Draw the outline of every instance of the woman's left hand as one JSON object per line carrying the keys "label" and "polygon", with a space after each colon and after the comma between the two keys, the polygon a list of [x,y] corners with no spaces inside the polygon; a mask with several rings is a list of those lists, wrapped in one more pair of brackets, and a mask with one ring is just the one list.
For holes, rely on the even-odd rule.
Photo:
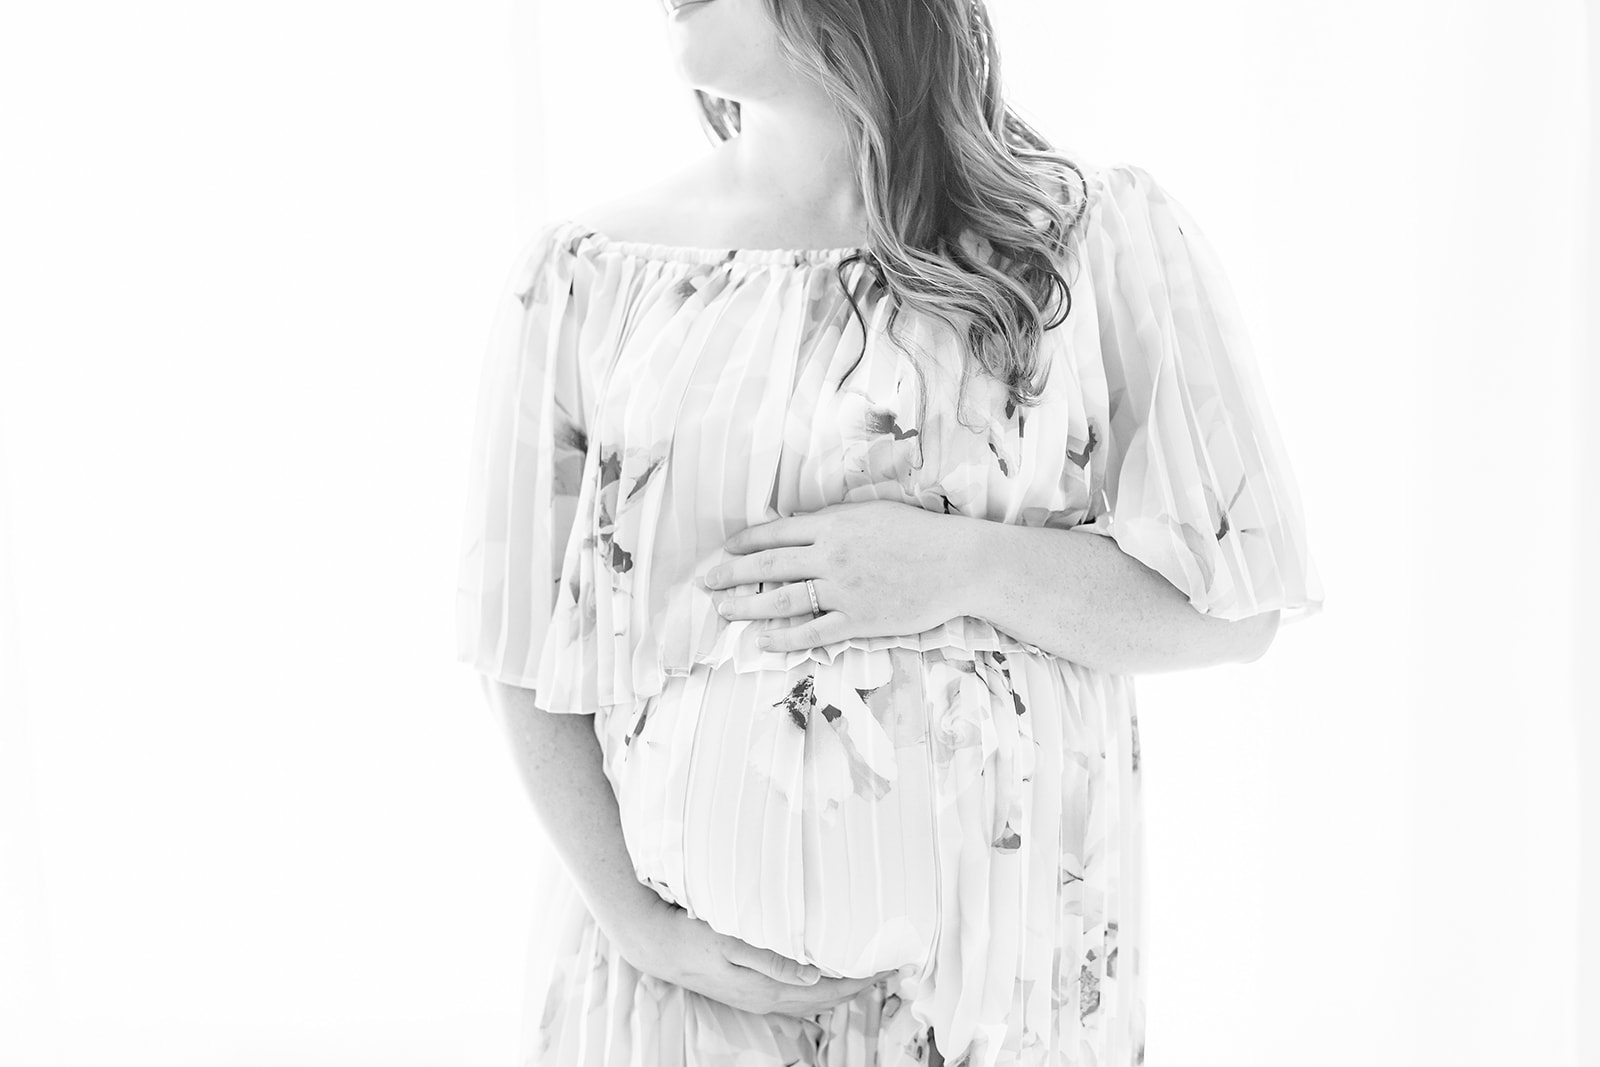
{"label": "woman's left hand", "polygon": [[[847,638],[918,634],[959,615],[966,568],[964,516],[941,514],[896,501],[878,500],[832,504],[813,512],[777,518],[736,532],[723,546],[735,557],[708,571],[706,585],[728,619],[792,619],[793,625],[773,628],[762,634],[763,648],[782,651],[816,647]],[[715,591],[764,582],[767,591],[735,596]],[[814,618],[804,580],[811,577],[822,614]]]}

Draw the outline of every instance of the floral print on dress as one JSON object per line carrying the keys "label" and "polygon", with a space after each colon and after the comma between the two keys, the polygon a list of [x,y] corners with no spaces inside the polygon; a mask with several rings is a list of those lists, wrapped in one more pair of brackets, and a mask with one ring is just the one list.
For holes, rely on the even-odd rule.
{"label": "floral print on dress", "polygon": [[698,578],[729,556],[722,544],[744,527],[850,500],[893,500],[940,514],[1102,535],[1170,581],[1200,613],[1232,620],[1271,610],[1291,621],[1321,609],[1321,583],[1308,551],[1297,490],[1223,272],[1193,218],[1142,170],[1125,164],[1089,172],[1090,207],[1073,239],[1072,312],[1040,345],[1049,374],[1038,406],[1018,407],[1002,384],[975,371],[963,380],[960,341],[940,322],[904,315],[897,331],[926,361],[923,376],[884,334],[888,304],[863,263],[842,264],[842,251],[704,249],[617,242],[571,219],[543,227],[508,284],[484,365],[458,590],[458,658],[490,676],[529,688],[545,711],[591,714],[639,882],[713,929],[842,975],[895,974],[812,1020],[752,1016],[634,970],[607,942],[569,883],[555,915],[560,942],[530,986],[524,1064],[788,1064],[889,1067],[928,1063],[935,1047],[951,1067],[1125,1067],[1144,1061],[1142,767],[1132,679],[1075,663],[974,617],[953,618],[924,633],[843,640],[815,649],[763,652],[754,639],[785,620],[722,620]]}

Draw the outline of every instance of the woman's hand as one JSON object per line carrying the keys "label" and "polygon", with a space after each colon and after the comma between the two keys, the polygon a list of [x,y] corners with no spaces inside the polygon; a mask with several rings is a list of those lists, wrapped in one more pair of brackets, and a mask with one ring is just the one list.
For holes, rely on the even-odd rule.
{"label": "woman's hand", "polygon": [[[917,634],[964,613],[968,517],[933,512],[897,501],[877,500],[828,505],[814,512],[782,517],[736,532],[723,546],[737,557],[714,568],[706,576],[706,588],[713,590],[766,582],[767,591],[739,596],[713,594],[723,615],[730,619],[794,618],[795,625],[774,628],[762,634],[761,647],[779,651],[816,647],[847,638]],[[804,580],[811,577],[823,615],[813,618]]]}
{"label": "woman's hand", "polygon": [[656,904],[633,914],[613,942],[624,958],[640,971],[744,1011],[759,1014],[782,1014],[800,1018],[812,1017],[850,999],[869,986],[896,973],[891,971],[864,978],[822,978],[816,968],[719,933],[675,904],[655,897]]}

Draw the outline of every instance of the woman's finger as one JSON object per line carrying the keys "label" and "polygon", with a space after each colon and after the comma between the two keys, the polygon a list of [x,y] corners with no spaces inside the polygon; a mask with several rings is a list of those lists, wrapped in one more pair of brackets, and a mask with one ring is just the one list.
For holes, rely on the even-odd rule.
{"label": "woman's finger", "polygon": [[765,1010],[803,1018],[814,1016],[852,1000],[865,990],[883,979],[885,974],[863,978],[820,979],[816,986],[806,988],[788,987],[774,987],[778,995]]}
{"label": "woman's finger", "polygon": [[864,977],[823,977],[819,969],[714,930],[704,920],[692,919],[680,908],[667,915],[665,928],[650,943],[659,953],[656,968],[640,967],[648,973],[718,1001],[755,1014],[780,1013],[802,1019],[815,1016],[849,1000],[868,987],[898,973],[895,969]]}
{"label": "woman's finger", "polygon": [[729,936],[723,946],[724,955],[731,963],[754,970],[784,984],[806,986],[814,984],[821,977],[818,969],[782,955],[774,951],[757,947]]}
{"label": "woman's finger", "polygon": [[877,975],[859,978],[821,978],[811,986],[787,985],[731,962],[724,979],[734,987],[721,999],[756,1014],[780,1013],[800,1018],[813,1016],[851,1000],[864,990],[896,972],[890,971]]}

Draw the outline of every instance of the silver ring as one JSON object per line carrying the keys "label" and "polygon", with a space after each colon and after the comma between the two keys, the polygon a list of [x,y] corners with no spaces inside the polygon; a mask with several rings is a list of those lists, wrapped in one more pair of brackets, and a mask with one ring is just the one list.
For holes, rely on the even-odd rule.
{"label": "silver ring", "polygon": [[807,578],[804,583],[810,598],[811,606],[813,617],[819,616],[822,613],[819,604],[815,588],[813,579]]}

